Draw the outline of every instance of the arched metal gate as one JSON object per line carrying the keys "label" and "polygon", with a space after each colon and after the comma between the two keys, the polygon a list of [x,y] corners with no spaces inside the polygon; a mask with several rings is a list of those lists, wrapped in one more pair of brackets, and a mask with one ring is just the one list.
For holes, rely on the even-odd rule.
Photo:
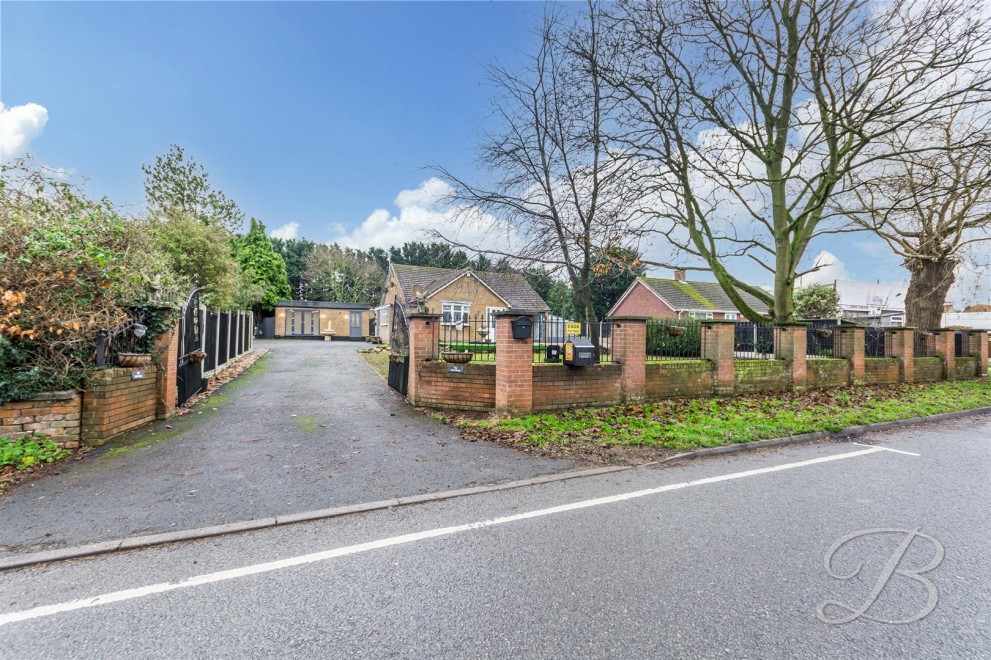
{"label": "arched metal gate", "polygon": [[404,396],[407,394],[409,371],[409,328],[402,305],[397,300],[393,307],[390,357],[388,379],[389,386]]}
{"label": "arched metal gate", "polygon": [[[182,405],[195,394],[205,389],[207,381],[203,377],[203,361],[199,358],[202,344],[201,339],[202,330],[201,326],[198,286],[194,288],[181,312],[178,325],[179,339],[179,345],[177,365],[177,405]],[[193,356],[194,351],[199,355]]]}

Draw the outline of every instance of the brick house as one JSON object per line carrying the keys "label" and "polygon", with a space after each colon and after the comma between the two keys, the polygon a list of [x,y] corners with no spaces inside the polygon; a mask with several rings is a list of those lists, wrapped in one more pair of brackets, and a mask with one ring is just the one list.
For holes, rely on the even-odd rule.
{"label": "brick house", "polygon": [[[675,279],[640,278],[630,285],[610,311],[609,316],[646,316],[656,318],[683,318],[723,320],[744,320],[742,315],[717,282],[688,281],[684,271],[675,271]],[[752,308],[766,316],[770,311],[767,305],[748,293],[740,291],[740,295]]]}
{"label": "brick house", "polygon": [[431,312],[442,315],[442,324],[455,324],[469,319],[483,317],[488,318],[491,329],[490,336],[494,336],[494,312],[509,309],[526,309],[549,313],[549,307],[519,273],[479,271],[471,269],[454,269],[392,264],[389,269],[386,287],[379,307],[374,310],[379,337],[383,342],[390,343],[392,309],[395,302],[399,300],[407,312],[413,311],[421,302]]}

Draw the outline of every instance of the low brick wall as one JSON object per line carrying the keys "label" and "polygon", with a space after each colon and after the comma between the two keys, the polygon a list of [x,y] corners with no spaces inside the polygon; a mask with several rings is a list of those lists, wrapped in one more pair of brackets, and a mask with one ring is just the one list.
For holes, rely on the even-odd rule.
{"label": "low brick wall", "polygon": [[865,384],[894,384],[900,382],[900,364],[898,358],[865,358]]}
{"label": "low brick wall", "polygon": [[417,404],[430,407],[482,411],[492,410],[495,405],[495,388],[496,368],[494,363],[470,363],[463,365],[465,373],[449,373],[447,362],[423,361],[417,364]]}
{"label": "low brick wall", "polygon": [[920,383],[925,382],[936,382],[943,379],[944,364],[941,356],[929,356],[927,357],[914,357],[914,382]]}
{"label": "low brick wall", "polygon": [[[101,445],[114,436],[156,419],[156,408],[158,399],[157,368],[152,364],[139,368],[114,368],[98,371],[88,380],[83,400],[81,434],[81,442],[90,445]],[[135,381],[132,374],[136,371],[143,371],[143,378]]]}
{"label": "low brick wall", "polygon": [[735,385],[734,392],[740,394],[767,391],[782,391],[790,388],[790,370],[789,365],[786,361],[777,359],[746,359],[735,361]]}
{"label": "low brick wall", "polygon": [[817,358],[807,360],[806,383],[808,388],[823,388],[845,386],[849,384],[850,372],[850,362],[845,359],[835,359]]}
{"label": "low brick wall", "polygon": [[0,405],[0,436],[14,439],[31,435],[38,431],[51,437],[57,444],[70,449],[78,447],[80,440],[80,424],[82,399],[79,391],[69,391],[42,393],[26,401],[10,402]]}
{"label": "low brick wall", "polygon": [[651,399],[660,399],[678,397],[708,396],[713,394],[713,363],[708,360],[664,360],[646,363],[646,398]]}
{"label": "low brick wall", "polygon": [[977,358],[973,356],[963,356],[955,358],[955,372],[957,380],[972,379],[977,376]]}
{"label": "low brick wall", "polygon": [[617,364],[605,364],[586,367],[569,367],[562,365],[542,365],[533,366],[533,383],[532,397],[534,410],[549,410],[573,406],[602,406],[615,404],[621,402],[621,385],[622,367]]}

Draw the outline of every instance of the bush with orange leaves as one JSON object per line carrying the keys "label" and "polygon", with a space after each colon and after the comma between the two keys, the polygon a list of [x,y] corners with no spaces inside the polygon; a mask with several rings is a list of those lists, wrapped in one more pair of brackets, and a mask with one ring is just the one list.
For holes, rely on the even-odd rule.
{"label": "bush with orange leaves", "polygon": [[129,307],[143,298],[152,281],[158,283],[169,274],[141,222],[120,216],[106,201],[98,202],[87,199],[74,187],[22,162],[0,168],[0,402],[26,398],[41,391],[77,387],[82,383],[94,352],[96,333],[101,329],[116,328],[129,319]]}

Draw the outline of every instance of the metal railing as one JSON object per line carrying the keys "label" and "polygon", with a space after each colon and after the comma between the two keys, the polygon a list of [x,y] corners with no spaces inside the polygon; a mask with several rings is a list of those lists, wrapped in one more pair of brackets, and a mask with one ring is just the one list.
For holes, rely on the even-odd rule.
{"label": "metal railing", "polygon": [[748,321],[735,323],[734,336],[734,357],[742,359],[771,359],[775,358],[774,341],[774,326],[770,323],[756,323]]}
{"label": "metal railing", "polygon": [[[459,316],[445,316],[438,322],[433,324],[434,334],[437,341],[432,344],[437,347],[437,354],[431,357],[443,359],[450,362],[472,361],[479,362],[494,362],[496,350],[495,333],[495,317],[491,315],[478,314],[473,317],[466,315]],[[469,354],[470,358],[461,357]]]}
{"label": "metal railing", "polygon": [[534,320],[533,337],[533,360],[534,364],[561,363],[564,352],[564,345],[569,339],[580,338],[589,340],[595,347],[596,363],[612,363],[612,322],[603,321],[592,324],[581,322],[575,322],[559,317],[540,315]]}
{"label": "metal railing", "polygon": [[646,326],[646,358],[648,362],[679,359],[702,359],[702,343],[701,324],[698,320],[682,319],[649,319]]}
{"label": "metal railing", "polygon": [[806,355],[811,358],[833,358],[836,354],[836,343],[838,323],[835,319],[818,319],[807,321],[808,325],[807,330]]}
{"label": "metal railing", "polygon": [[867,327],[865,330],[865,357],[870,358],[874,358],[885,357],[887,353],[886,344],[886,332],[884,328],[878,327]]}
{"label": "metal railing", "polygon": [[915,357],[927,357],[936,355],[935,346],[936,336],[931,330],[917,329],[913,333],[913,353]]}
{"label": "metal railing", "polygon": [[965,346],[965,332],[957,329],[954,333],[954,348],[956,357],[962,357],[966,355]]}

